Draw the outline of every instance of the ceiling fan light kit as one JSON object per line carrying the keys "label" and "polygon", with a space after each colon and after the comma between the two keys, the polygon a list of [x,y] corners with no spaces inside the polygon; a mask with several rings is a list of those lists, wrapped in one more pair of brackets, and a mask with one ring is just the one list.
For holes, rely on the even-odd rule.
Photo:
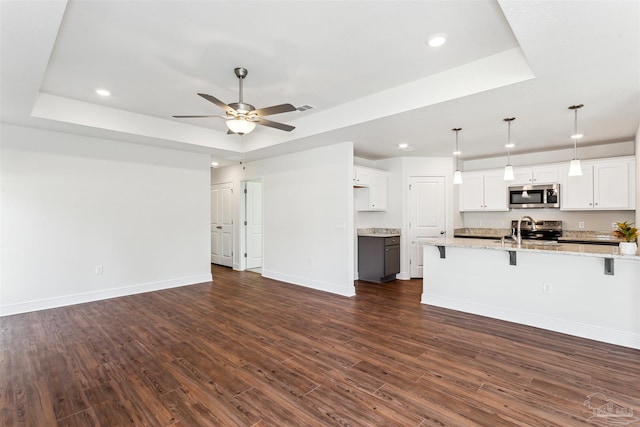
{"label": "ceiling fan light kit", "polygon": [[239,67],[234,70],[236,76],[239,80],[239,102],[227,104],[210,95],[202,93],[198,93],[198,95],[226,111],[226,116],[200,115],[190,115],[172,116],[175,118],[197,118],[220,117],[226,119],[226,125],[229,130],[228,133],[243,135],[247,134],[254,130],[257,124],[289,132],[296,128],[289,125],[268,120],[263,118],[265,116],[287,112],[298,111],[292,104],[282,104],[264,108],[256,109],[254,106],[243,101],[243,81],[249,72],[244,68]]}
{"label": "ceiling fan light kit", "polygon": [[227,128],[232,132],[236,134],[242,135],[247,134],[254,130],[256,126],[256,123],[242,118],[234,118],[226,121]]}

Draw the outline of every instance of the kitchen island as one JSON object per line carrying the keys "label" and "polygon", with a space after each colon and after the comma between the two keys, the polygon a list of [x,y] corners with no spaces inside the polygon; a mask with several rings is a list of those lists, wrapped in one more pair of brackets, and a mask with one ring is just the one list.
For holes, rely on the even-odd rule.
{"label": "kitchen island", "polygon": [[615,246],[572,244],[543,244],[528,242],[521,245],[502,240],[455,238],[427,239],[418,239],[424,247],[424,271],[422,303],[514,322],[619,345],[640,349],[640,255],[621,255]]}

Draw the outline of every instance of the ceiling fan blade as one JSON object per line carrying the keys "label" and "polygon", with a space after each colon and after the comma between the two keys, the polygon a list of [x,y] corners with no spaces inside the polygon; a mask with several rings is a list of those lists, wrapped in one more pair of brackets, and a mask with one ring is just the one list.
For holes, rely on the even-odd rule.
{"label": "ceiling fan blade", "polygon": [[295,129],[295,127],[289,125],[276,122],[264,119],[265,118],[257,118],[253,120],[251,120],[261,125],[270,127],[278,129],[289,132]]}
{"label": "ceiling fan blade", "polygon": [[235,110],[223,102],[212,96],[207,94],[199,93],[197,94],[212,103],[213,103],[219,107],[231,113],[236,113],[236,110]]}
{"label": "ceiling fan blade", "polygon": [[217,117],[221,117],[218,115],[175,115],[171,117],[178,118],[204,118]]}
{"label": "ceiling fan blade", "polygon": [[287,103],[287,104],[276,105],[274,106],[258,109],[251,113],[260,116],[264,116],[282,113],[287,112],[296,111],[296,107],[292,105]]}

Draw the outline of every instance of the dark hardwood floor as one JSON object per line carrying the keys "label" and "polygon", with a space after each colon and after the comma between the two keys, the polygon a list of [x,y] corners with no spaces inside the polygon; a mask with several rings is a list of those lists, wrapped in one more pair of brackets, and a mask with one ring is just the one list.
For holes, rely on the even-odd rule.
{"label": "dark hardwood floor", "polygon": [[[640,351],[550,332],[420,304],[421,280],[399,281],[382,284],[357,282],[357,297],[346,298],[265,279],[254,273],[243,273],[213,266],[214,281],[186,287],[0,318],[0,426],[232,426],[334,425],[343,426],[519,426],[640,425]],[[598,415],[583,403],[591,396],[591,409],[604,405],[612,410]]]}

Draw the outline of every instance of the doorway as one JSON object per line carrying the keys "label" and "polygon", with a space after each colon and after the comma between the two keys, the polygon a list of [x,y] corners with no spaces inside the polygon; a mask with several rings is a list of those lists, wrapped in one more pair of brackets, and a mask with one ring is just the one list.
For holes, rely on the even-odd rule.
{"label": "doorway", "polygon": [[245,182],[245,188],[244,192],[245,196],[245,246],[246,250],[245,259],[246,263],[245,268],[250,271],[261,273],[263,264],[263,217],[262,210],[263,206],[262,199],[262,182],[258,180],[254,180]]}
{"label": "doorway", "polygon": [[410,246],[409,257],[411,278],[423,278],[423,246],[417,243],[417,238],[432,237],[439,237],[445,234],[446,226],[446,220],[445,177],[409,177],[408,214],[409,225],[408,230],[408,237]]}

